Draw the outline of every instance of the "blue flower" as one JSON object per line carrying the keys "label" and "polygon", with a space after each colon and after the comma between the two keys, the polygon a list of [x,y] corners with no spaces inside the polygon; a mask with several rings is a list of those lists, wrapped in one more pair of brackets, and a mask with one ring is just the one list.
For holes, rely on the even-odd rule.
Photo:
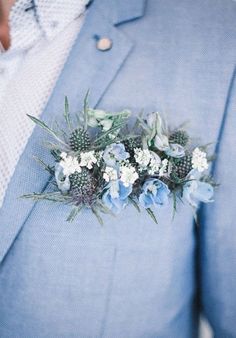
{"label": "blue flower", "polygon": [[125,160],[130,157],[129,153],[127,151],[126,153],[125,147],[123,144],[119,143],[114,143],[108,146],[107,146],[103,154],[103,158],[106,164],[111,167],[115,167],[116,166],[118,161],[120,161]]}
{"label": "blue flower", "polygon": [[185,154],[185,152],[184,147],[178,144],[170,144],[169,148],[166,151],[165,149],[165,153],[169,156],[176,158],[180,158],[184,156]]}
{"label": "blue flower", "polygon": [[128,197],[132,191],[132,185],[125,187],[121,181],[117,180],[118,181],[112,181],[106,186],[106,190],[102,197],[102,200],[105,206],[115,214],[118,214],[128,203]]}
{"label": "blue flower", "polygon": [[199,202],[210,203],[208,202],[213,202],[214,189],[212,185],[206,182],[200,181],[201,174],[196,170],[194,169],[189,173],[188,177],[189,181],[184,185],[183,192],[183,197],[187,200],[189,204],[195,208],[197,208]]}
{"label": "blue flower", "polygon": [[55,167],[55,177],[57,184],[58,187],[61,192],[64,193],[68,192],[70,189],[70,183],[69,176],[64,175],[63,172],[63,168],[58,162]]}
{"label": "blue flower", "polygon": [[154,205],[157,206],[163,206],[168,203],[168,198],[170,191],[167,185],[160,180],[158,179],[148,179],[144,184],[142,188],[142,192],[139,197],[139,201],[141,205],[145,208],[149,208]]}

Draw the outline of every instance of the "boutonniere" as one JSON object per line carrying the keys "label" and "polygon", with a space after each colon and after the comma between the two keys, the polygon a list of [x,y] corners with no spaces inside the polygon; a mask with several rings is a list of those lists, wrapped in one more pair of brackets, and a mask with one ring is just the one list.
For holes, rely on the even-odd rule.
{"label": "boutonniere", "polygon": [[49,142],[49,150],[54,158],[55,164],[51,166],[47,165],[40,158],[39,161],[52,176],[52,188],[50,192],[29,194],[22,197],[38,200],[45,200],[67,204],[73,206],[67,220],[72,222],[83,208],[90,208],[101,224],[102,222],[101,213],[116,214],[123,211],[128,204],[132,204],[139,212],[146,211],[157,224],[157,218],[153,209],[163,208],[171,198],[173,202],[173,210],[176,210],[178,200],[185,200],[196,210],[199,202],[213,202],[214,183],[211,177],[206,173],[211,159],[206,152],[206,147],[196,146],[191,145],[191,138],[185,130],[181,129],[170,130],[158,112],[151,113],[144,118],[141,113],[132,124],[130,118],[131,112],[127,110],[115,113],[89,108],[87,95],[84,101],[83,112],[79,115],[70,116],[67,97],[65,101],[64,117],[66,124],[65,130],[55,130],[51,128],[42,121],[30,115],[31,120],[46,131],[55,139],[55,143]]}

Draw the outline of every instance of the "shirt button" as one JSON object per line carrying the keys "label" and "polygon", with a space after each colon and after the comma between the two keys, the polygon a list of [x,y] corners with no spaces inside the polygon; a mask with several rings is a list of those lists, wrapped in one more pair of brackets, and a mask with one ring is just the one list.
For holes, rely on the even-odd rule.
{"label": "shirt button", "polygon": [[102,37],[104,38],[99,38],[98,42],[97,40],[97,44],[96,46],[98,50],[103,51],[107,51],[111,49],[112,47],[112,40],[106,37]]}

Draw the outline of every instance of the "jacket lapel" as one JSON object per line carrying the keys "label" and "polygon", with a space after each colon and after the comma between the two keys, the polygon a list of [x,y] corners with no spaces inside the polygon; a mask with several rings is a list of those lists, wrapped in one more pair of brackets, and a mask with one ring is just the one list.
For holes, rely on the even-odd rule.
{"label": "jacket lapel", "polygon": [[[127,15],[124,17],[124,10],[119,9],[124,6],[124,1],[117,0],[117,14],[113,18],[113,23],[103,14],[114,12],[114,7],[107,1],[98,0],[93,2],[89,9],[83,26],[65,65],[52,95],[41,117],[44,121],[49,122],[53,120],[61,120],[63,109],[65,94],[69,99],[71,112],[78,111],[82,105],[84,96],[88,89],[90,90],[90,105],[95,107],[131,51],[133,44],[124,34],[120,32],[113,25],[127,20]],[[0,210],[0,262],[2,261],[20,230],[30,215],[36,203],[35,202],[18,198],[26,193],[43,191],[47,185],[50,178],[46,171],[40,168],[38,164],[33,158],[35,155],[43,159],[47,162],[50,162],[50,156],[42,145],[45,134],[39,127],[35,127],[23,154],[18,163],[8,188],[2,208]],[[96,47],[96,37],[109,37],[113,43],[111,50],[105,52],[99,51]],[[144,3],[144,0],[132,1],[134,17],[141,16],[141,9],[140,5]],[[132,19],[131,7],[129,5],[129,19]]]}

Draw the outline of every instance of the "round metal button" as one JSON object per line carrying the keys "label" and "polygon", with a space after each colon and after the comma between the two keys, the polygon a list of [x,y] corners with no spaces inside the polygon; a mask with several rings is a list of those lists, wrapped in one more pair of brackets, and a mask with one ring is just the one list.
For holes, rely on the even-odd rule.
{"label": "round metal button", "polygon": [[104,38],[100,38],[97,42],[97,46],[96,44],[98,50],[102,51],[106,51],[111,49],[112,47],[112,40],[106,37],[102,37]]}

